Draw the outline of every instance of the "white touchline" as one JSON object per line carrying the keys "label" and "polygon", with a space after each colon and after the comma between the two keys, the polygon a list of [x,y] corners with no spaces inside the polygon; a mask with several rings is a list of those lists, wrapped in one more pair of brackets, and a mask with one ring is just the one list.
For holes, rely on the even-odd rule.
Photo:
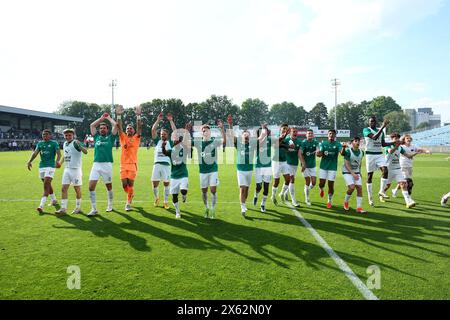
{"label": "white touchline", "polygon": [[302,223],[307,228],[322,247],[329,255],[335,262],[338,266],[350,280],[353,284],[361,293],[365,299],[370,300],[380,300],[374,294],[359,278],[351,269],[344,260],[342,260],[328,244],[312,226],[301,214],[298,210],[292,209],[295,214]]}

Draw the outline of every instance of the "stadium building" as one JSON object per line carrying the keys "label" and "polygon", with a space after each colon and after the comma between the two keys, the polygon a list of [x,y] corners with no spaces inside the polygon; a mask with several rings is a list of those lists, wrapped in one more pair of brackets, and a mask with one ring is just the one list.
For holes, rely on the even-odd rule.
{"label": "stadium building", "polygon": [[0,150],[30,150],[37,141],[41,139],[41,133],[43,129],[50,129],[54,134],[53,138],[59,141],[64,140],[61,131],[65,128],[70,127],[72,124],[82,122],[83,118],[59,115],[51,113],[24,109],[0,105]]}

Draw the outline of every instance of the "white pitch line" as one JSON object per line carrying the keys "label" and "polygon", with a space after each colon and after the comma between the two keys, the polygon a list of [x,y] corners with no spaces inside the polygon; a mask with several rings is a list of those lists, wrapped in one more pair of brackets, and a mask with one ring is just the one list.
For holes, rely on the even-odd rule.
{"label": "white pitch line", "polygon": [[300,212],[295,209],[291,209],[303,224],[310,232],[323,248],[335,262],[338,266],[350,280],[357,289],[359,290],[366,300],[380,300],[374,294],[359,278],[351,269],[344,260],[339,257],[335,252],[328,244],[312,226],[301,214]]}

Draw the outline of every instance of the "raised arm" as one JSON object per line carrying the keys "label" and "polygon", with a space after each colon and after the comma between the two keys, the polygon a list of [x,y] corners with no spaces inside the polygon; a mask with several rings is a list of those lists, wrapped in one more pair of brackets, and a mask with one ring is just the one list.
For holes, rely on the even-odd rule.
{"label": "raised arm", "polygon": [[136,133],[138,137],[140,137],[142,133],[142,122],[141,118],[142,108],[140,105],[135,107],[136,121]]}
{"label": "raised arm", "polygon": [[348,143],[344,142],[342,144],[342,148],[340,152],[341,156],[345,156],[346,149],[348,145],[346,144]]}
{"label": "raised arm", "polygon": [[166,117],[169,122],[169,123],[171,127],[172,132],[171,136],[171,140],[174,141],[176,140],[176,134],[177,128],[173,120],[173,115],[170,113],[168,113]]}
{"label": "raised arm", "polygon": [[111,133],[114,135],[116,135],[118,131],[118,128],[117,123],[114,119],[113,120],[109,114],[107,115],[109,116],[105,118],[111,123],[112,128]]}
{"label": "raised arm", "polygon": [[166,117],[170,124],[171,128],[171,129],[174,133],[177,129],[177,128],[173,120],[173,115],[170,113],[168,113]]}
{"label": "raised arm", "polygon": [[383,132],[383,131],[389,124],[390,123],[389,120],[384,120],[382,124],[382,126],[379,130],[375,135],[372,133],[367,136],[371,139],[376,140],[380,137]]}
{"label": "raised arm", "polygon": [[258,136],[258,141],[260,144],[264,142],[267,138],[268,134],[269,135],[268,131],[267,124],[264,124],[262,127],[262,128],[259,138]]}
{"label": "raised arm", "polygon": [[116,107],[116,111],[117,123],[117,127],[120,134],[123,133],[124,133],[122,121],[122,115],[124,111],[123,106],[119,105],[117,106]]}
{"label": "raised arm", "polygon": [[110,116],[106,113],[101,116],[101,117],[90,124],[90,129],[92,137],[93,136],[95,136],[97,132],[97,126],[106,119],[106,115]]}
{"label": "raised arm", "polygon": [[221,119],[218,119],[217,122],[218,127],[221,129],[222,139],[223,139],[222,144],[224,148],[226,145],[226,135],[223,122]]}
{"label": "raised arm", "polygon": [[156,139],[157,137],[157,131],[159,124],[163,119],[163,113],[160,113],[157,118],[157,119],[153,125],[152,128],[151,132],[152,134],[152,139]]}

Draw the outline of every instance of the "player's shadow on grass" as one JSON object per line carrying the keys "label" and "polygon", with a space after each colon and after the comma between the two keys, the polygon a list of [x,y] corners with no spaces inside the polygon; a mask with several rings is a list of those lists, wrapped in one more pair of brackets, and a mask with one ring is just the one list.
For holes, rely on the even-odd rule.
{"label": "player's shadow on grass", "polygon": [[[56,216],[60,219],[65,222],[72,224],[72,226],[63,226],[53,225],[54,228],[61,229],[71,229],[91,232],[95,235],[99,237],[105,238],[110,236],[129,243],[131,247],[139,251],[151,251],[151,248],[147,244],[147,240],[139,236],[125,231],[123,227],[108,219],[103,215],[99,215],[89,218],[87,221],[85,216],[81,217],[76,217],[68,215],[64,215],[62,216]],[[112,213],[108,213],[107,215]]]}
{"label": "player's shadow on grass", "polygon": [[[214,220],[204,218],[200,215],[186,211],[182,211],[183,219],[176,219],[170,216],[147,213],[143,208],[139,208],[141,215],[155,222],[169,225],[180,229],[183,233],[190,232],[203,238],[210,243],[214,245],[211,249],[227,251],[255,262],[266,263],[266,264],[273,263],[282,268],[290,269],[293,263],[302,261],[311,268],[318,270],[324,268],[335,270],[341,273],[340,269],[329,263],[329,258],[326,252],[319,246],[313,243],[303,241],[294,237],[260,228],[255,227],[242,224],[236,224],[228,222],[219,218]],[[246,245],[253,252],[258,256],[251,256],[246,254],[232,246],[225,244],[225,242],[234,242],[238,245]],[[366,268],[371,261],[353,255],[353,260],[358,262]]]}
{"label": "player's shadow on grass", "polygon": [[[353,212],[348,213],[340,212],[331,212],[323,209],[313,208],[308,208],[304,210],[306,218],[317,231],[321,234],[321,231],[330,232],[345,236],[355,241],[358,241],[369,247],[373,247],[412,259],[427,263],[431,262],[420,256],[416,256],[409,254],[405,251],[396,250],[394,247],[400,245],[407,247],[430,252],[435,254],[440,257],[449,258],[447,253],[425,247],[423,245],[440,246],[444,248],[448,247],[447,243],[434,241],[425,238],[428,236],[440,237],[444,239],[448,239],[447,235],[423,233],[423,229],[432,231],[449,232],[448,223],[441,221],[419,217],[403,216],[389,214],[377,212],[368,214],[363,216]],[[321,219],[314,218],[315,215],[333,219],[333,221],[325,221]],[[444,226],[448,230],[437,229]],[[343,256],[348,256],[344,252]]]}

